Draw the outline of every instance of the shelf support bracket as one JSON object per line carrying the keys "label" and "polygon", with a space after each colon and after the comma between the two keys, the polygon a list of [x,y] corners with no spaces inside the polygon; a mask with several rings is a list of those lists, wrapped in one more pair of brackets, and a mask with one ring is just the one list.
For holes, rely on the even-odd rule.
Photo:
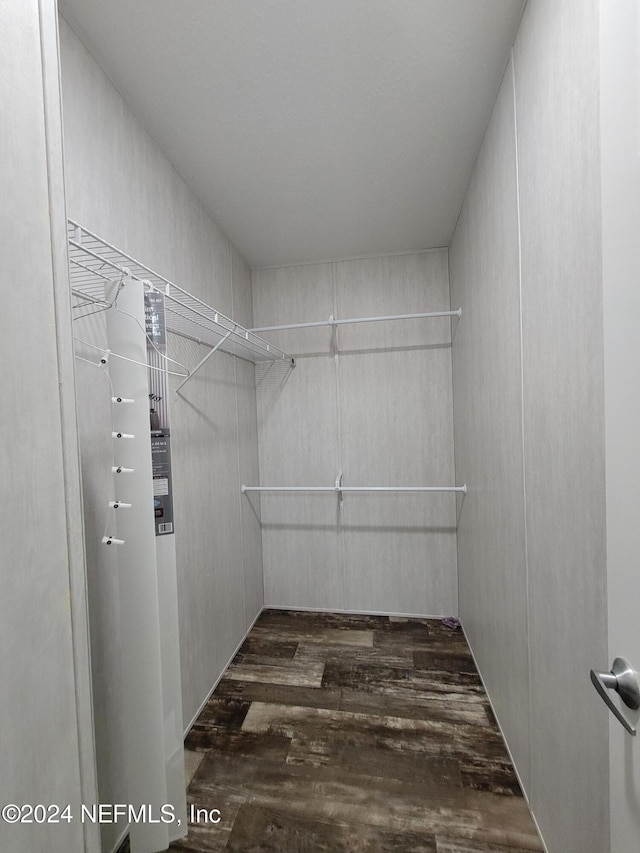
{"label": "shelf support bracket", "polygon": [[337,496],[339,504],[339,508],[342,510],[344,506],[344,498],[342,488],[343,472],[340,472],[337,477],[335,483],[335,489]]}
{"label": "shelf support bracket", "polygon": [[211,349],[200,361],[183,381],[175,388],[175,396],[177,397],[182,387],[191,379],[225,342],[230,336],[233,333],[234,329],[227,332]]}

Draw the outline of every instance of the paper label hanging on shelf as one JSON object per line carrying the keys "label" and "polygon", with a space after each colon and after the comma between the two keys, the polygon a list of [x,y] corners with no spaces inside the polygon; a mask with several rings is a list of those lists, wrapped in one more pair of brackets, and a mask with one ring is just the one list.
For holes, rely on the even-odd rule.
{"label": "paper label hanging on shelf", "polygon": [[147,342],[147,359],[150,369],[148,373],[149,395],[150,427],[152,434],[170,428],[168,408],[168,383],[166,370],[167,366],[166,354],[167,346],[165,312],[165,296],[157,291],[149,291],[144,294],[145,318],[145,330]]}
{"label": "paper label hanging on shelf", "polygon": [[157,536],[174,533],[170,434],[168,404],[168,385],[165,356],[167,348],[165,313],[165,295],[157,291],[145,292],[145,330],[147,338],[147,359],[150,366],[157,369],[149,369],[149,407],[152,457],[155,531]]}
{"label": "paper label hanging on shelf", "polygon": [[159,434],[153,434],[151,438],[153,479],[154,509],[156,535],[174,534],[171,459],[170,434],[168,429]]}
{"label": "paper label hanging on shelf", "polygon": [[156,290],[145,293],[145,330],[148,337],[156,348],[163,352],[166,352],[166,332],[164,295]]}

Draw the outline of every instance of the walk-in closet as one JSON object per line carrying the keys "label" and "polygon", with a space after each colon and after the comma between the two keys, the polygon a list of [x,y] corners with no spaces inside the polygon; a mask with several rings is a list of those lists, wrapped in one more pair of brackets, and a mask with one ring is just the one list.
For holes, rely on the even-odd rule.
{"label": "walk-in closet", "polygon": [[3,338],[7,404],[0,412],[5,445],[5,594],[0,602],[4,697],[0,728],[0,849],[20,853],[130,853],[426,851],[433,853],[630,853],[640,836],[640,760],[635,736],[640,714],[637,554],[637,337],[640,204],[637,118],[640,87],[640,11],[635,0],[114,0],[7,0],[1,5],[0,146],[5,205],[2,228],[9,314]]}

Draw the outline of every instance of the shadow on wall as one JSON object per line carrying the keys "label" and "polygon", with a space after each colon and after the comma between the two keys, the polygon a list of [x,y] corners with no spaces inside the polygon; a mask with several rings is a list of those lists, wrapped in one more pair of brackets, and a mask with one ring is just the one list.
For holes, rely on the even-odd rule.
{"label": "shadow on wall", "polygon": [[263,400],[268,398],[268,402],[263,402],[263,407],[262,416],[268,416],[273,409],[277,401],[279,396],[294,368],[290,363],[281,361],[276,362],[268,362],[256,364],[256,395],[263,393]]}
{"label": "shadow on wall", "polygon": [[455,533],[457,528],[444,526],[440,527],[434,526],[413,526],[409,527],[376,525],[350,525],[346,524],[328,525],[262,523],[263,530],[294,530],[317,531],[333,531],[339,526],[341,530],[348,532],[385,533],[401,532],[403,534],[422,534],[426,533],[447,534]]}

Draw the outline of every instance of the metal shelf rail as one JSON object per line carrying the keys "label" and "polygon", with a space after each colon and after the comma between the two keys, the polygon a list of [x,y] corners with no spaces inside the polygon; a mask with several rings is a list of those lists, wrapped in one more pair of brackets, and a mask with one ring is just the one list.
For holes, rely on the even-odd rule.
{"label": "metal shelf rail", "polygon": [[252,329],[253,332],[263,332],[320,327],[347,325],[376,322],[415,319],[427,319],[451,317],[461,318],[462,314],[462,308],[446,311],[426,312],[395,315],[374,316],[355,318],[337,319],[330,317],[326,320],[318,321],[260,327]]}
{"label": "metal shelf rail", "polygon": [[343,475],[341,471],[337,476],[333,486],[249,486],[242,484],[241,491],[244,495],[248,492],[279,492],[283,493],[300,492],[315,492],[333,493],[337,496],[340,508],[343,508],[343,493],[347,492],[352,493],[462,493],[462,501],[467,493],[467,485],[457,486],[343,486]]}
{"label": "metal shelf rail", "polygon": [[282,361],[294,366],[293,358],[265,340],[253,331],[246,328],[141,263],[74,221],[68,219],[68,244],[71,288],[75,316],[80,317],[110,306],[116,296],[120,282],[127,276],[164,294],[165,298],[166,324],[168,331],[211,348],[209,352],[189,374],[190,379],[213,352],[219,350],[251,362]]}
{"label": "metal shelf rail", "polygon": [[387,492],[391,493],[398,492],[453,492],[467,494],[467,485],[457,486],[341,486],[249,486],[243,484],[241,488],[242,493],[254,491],[259,492],[331,492],[335,493],[348,492]]}

